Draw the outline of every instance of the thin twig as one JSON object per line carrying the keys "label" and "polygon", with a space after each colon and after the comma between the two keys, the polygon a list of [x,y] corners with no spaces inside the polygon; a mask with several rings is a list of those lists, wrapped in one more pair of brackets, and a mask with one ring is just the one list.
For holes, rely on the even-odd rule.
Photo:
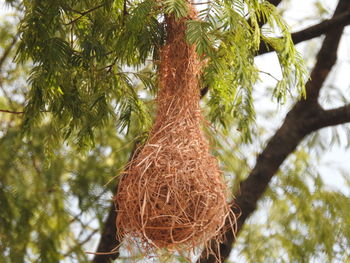
{"label": "thin twig", "polygon": [[[26,112],[24,111],[16,111],[10,110],[0,109],[0,112],[12,114],[19,114],[17,115],[21,114],[23,114]],[[43,110],[42,110],[39,112],[43,113],[47,113],[51,111]]]}
{"label": "thin twig", "polygon": [[8,110],[0,109],[0,112],[12,114],[24,114],[24,111],[16,111]]}
{"label": "thin twig", "polygon": [[1,70],[1,69],[5,61],[9,55],[11,51],[17,42],[18,41],[19,33],[17,33],[13,38],[10,44],[6,47],[2,56],[0,59],[0,72]]}
{"label": "thin twig", "polygon": [[[2,68],[5,62],[11,53],[17,42],[19,37],[19,32],[17,32],[15,36],[13,36],[11,43],[5,48],[3,54],[0,59],[0,73],[2,73]],[[2,84],[2,78],[0,74],[0,87],[3,92],[5,97],[8,101],[9,102],[9,106],[13,109],[15,108],[11,99],[9,95],[5,89]]]}
{"label": "thin twig", "polygon": [[191,2],[191,5],[203,5],[205,4],[208,5],[212,3],[209,1],[207,2],[198,2],[200,3]]}
{"label": "thin twig", "polygon": [[261,73],[265,74],[269,76],[278,82],[281,80],[279,80],[270,73],[263,71],[259,70],[259,73]]}
{"label": "thin twig", "polygon": [[102,7],[103,6],[105,5],[103,4],[101,4],[93,8],[80,13],[81,15],[78,17],[65,24],[66,26],[69,25],[73,24],[74,23],[78,20],[85,16],[86,15]]}
{"label": "thin twig", "polygon": [[94,230],[83,240],[78,244],[72,248],[62,256],[66,257],[69,256],[76,248],[81,247],[88,242],[89,242],[93,235],[95,235],[99,230],[100,229],[96,229]]}

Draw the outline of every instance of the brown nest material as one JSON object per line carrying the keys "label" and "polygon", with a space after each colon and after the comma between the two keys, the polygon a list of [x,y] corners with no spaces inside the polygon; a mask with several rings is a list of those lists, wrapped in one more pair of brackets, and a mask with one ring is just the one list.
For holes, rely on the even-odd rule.
{"label": "brown nest material", "polygon": [[120,180],[119,187],[115,200],[117,208],[117,234],[119,239],[125,238],[129,240],[141,240],[141,246],[149,252],[152,248],[162,248],[182,250],[191,250],[216,238],[221,234],[230,210],[226,201],[227,190],[218,166],[217,160],[210,154],[208,142],[200,128],[204,121],[199,106],[200,96],[198,79],[201,71],[202,64],[195,51],[195,47],[188,44],[185,40],[186,20],[196,18],[196,13],[190,5],[188,18],[176,19],[172,16],[166,17],[167,34],[167,44],[162,48],[159,75],[159,90],[157,98],[158,106],[156,120],[149,137],[145,144],[132,159]]}

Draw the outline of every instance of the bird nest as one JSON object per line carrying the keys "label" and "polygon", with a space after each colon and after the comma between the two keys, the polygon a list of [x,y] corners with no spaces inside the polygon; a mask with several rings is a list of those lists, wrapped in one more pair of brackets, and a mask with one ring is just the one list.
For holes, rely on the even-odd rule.
{"label": "bird nest", "polygon": [[199,105],[200,98],[199,77],[203,64],[196,54],[195,47],[185,42],[186,20],[191,19],[196,19],[196,13],[190,5],[189,15],[185,18],[176,19],[172,16],[166,16],[166,23],[168,35],[166,44],[161,51],[161,57],[158,75],[159,87],[157,98],[158,107],[156,119],[147,142],[134,155],[121,178],[115,199],[117,210],[117,234],[119,239],[125,238],[131,241],[138,240],[147,251],[156,248],[163,248],[181,250],[191,250],[213,239],[218,239],[223,230],[230,212],[229,206],[226,201],[227,195],[227,190],[216,160],[210,153],[208,142],[201,129],[204,122]]}

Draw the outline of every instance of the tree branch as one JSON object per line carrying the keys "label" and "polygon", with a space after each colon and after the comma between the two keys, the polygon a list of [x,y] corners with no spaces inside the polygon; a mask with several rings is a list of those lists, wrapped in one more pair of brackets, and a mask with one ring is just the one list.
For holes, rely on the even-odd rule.
{"label": "tree branch", "polygon": [[[237,234],[239,233],[248,217],[255,211],[258,201],[264,193],[269,183],[287,156],[293,152],[305,136],[316,130],[327,126],[339,124],[349,120],[349,105],[337,109],[326,111],[321,108],[317,101],[320,90],[325,80],[336,61],[336,54],[344,26],[341,26],[332,31],[328,32],[321,48],[318,54],[316,64],[311,74],[311,78],[306,85],[307,99],[297,102],[287,115],[282,125],[272,137],[263,151],[257,158],[256,165],[246,179],[241,183],[239,192],[236,196],[236,204],[240,209],[241,215],[238,219],[237,224]],[[233,232],[230,228],[225,234],[225,240],[220,246],[220,259],[223,263],[231,251],[232,245],[235,241]],[[346,0],[339,0],[338,5],[334,13],[334,17],[344,10],[350,10],[350,1]],[[204,263],[211,263],[216,262],[216,256],[211,255],[207,258],[203,252],[199,262]],[[236,207],[232,207],[233,212],[237,213]],[[214,245],[213,251],[217,251]]]}
{"label": "tree branch", "polygon": [[[297,44],[311,39],[322,35],[335,28],[340,28],[350,24],[350,11],[346,11],[342,13],[337,13],[340,15],[334,16],[329,20],[325,20],[313,26],[311,26],[305,29],[291,34],[292,39],[294,44]],[[273,51],[273,48],[268,46],[264,43],[261,43],[260,50],[259,48],[258,54],[261,55]]]}
{"label": "tree branch", "polygon": [[[312,81],[310,81],[306,87],[307,101],[316,101],[318,98],[320,89],[321,89],[324,82],[330,71],[335,63],[337,59],[337,52],[339,44],[343,31],[345,25],[334,28],[327,33],[322,46],[317,56],[317,60],[316,64],[313,69],[310,76]],[[345,12],[348,13],[348,22],[350,22],[350,6],[349,1],[340,0],[338,4],[334,13],[333,18],[337,18],[338,14]]]}
{"label": "tree branch", "polygon": [[[96,251],[99,252],[109,252],[119,245],[120,242],[116,239],[116,227],[115,229],[116,216],[115,207],[113,203],[112,202],[110,209],[109,208],[109,213],[105,222],[103,230],[101,234],[101,238],[99,242],[99,244]],[[95,263],[108,263],[115,259],[119,256],[119,252],[114,254],[104,255],[100,255],[96,254],[92,262]]]}
{"label": "tree branch", "polygon": [[63,255],[63,257],[67,257],[71,255],[74,251],[76,249],[83,246],[85,244],[90,241],[93,236],[98,232],[98,229],[94,229],[86,238],[73,247]]}
{"label": "tree branch", "polygon": [[270,0],[267,2],[271,2],[269,3],[275,6],[278,6],[282,1],[283,0]]}
{"label": "tree branch", "polygon": [[[108,215],[106,220],[104,226],[98,246],[96,252],[105,252],[116,251],[112,254],[100,255],[96,254],[92,262],[93,263],[109,263],[115,259],[119,256],[118,250],[115,249],[120,245],[120,241],[116,237],[116,208],[113,202],[110,207]],[[129,162],[138,154],[138,150],[140,145],[140,141],[136,141],[134,145],[129,158]],[[116,193],[118,188],[116,183],[115,192]]]}
{"label": "tree branch", "polygon": [[[0,59],[0,88],[2,91],[4,96],[8,101],[10,108],[13,110],[15,109],[14,104],[11,99],[8,93],[3,85],[3,78],[2,73],[5,62],[10,55],[12,50],[13,50],[16,45],[17,42],[19,37],[19,33],[17,32],[15,36],[13,36],[12,40],[9,45],[5,48],[3,53]],[[16,114],[20,114],[20,113],[13,111],[9,110],[1,110],[0,108],[0,112],[3,112]]]}
{"label": "tree branch", "polygon": [[[10,110],[0,109],[0,112],[12,114],[19,114],[17,115],[21,114],[23,114],[26,112],[22,111],[16,111]],[[51,112],[46,110],[42,110],[39,112],[46,113]]]}
{"label": "tree branch", "polygon": [[12,114],[24,114],[24,112],[22,111],[16,111],[8,110],[0,109],[0,112]]}
{"label": "tree branch", "polygon": [[94,7],[90,9],[83,12],[80,12],[80,16],[79,16],[76,18],[65,24],[63,24],[67,26],[72,24],[74,23],[83,17],[92,12],[104,6],[104,4],[100,4],[100,5]]}
{"label": "tree branch", "polygon": [[325,127],[334,126],[350,122],[350,104],[348,104],[341,107],[329,110],[323,110],[321,114],[318,114],[317,118],[313,118],[315,119],[310,123],[311,128],[312,126],[312,131],[316,131],[317,130]]}
{"label": "tree branch", "polygon": [[12,49],[13,49],[17,42],[18,41],[19,33],[17,33],[13,38],[11,42],[5,49],[2,56],[1,55],[0,62],[0,72],[2,69],[2,67],[4,63],[8,57]]}

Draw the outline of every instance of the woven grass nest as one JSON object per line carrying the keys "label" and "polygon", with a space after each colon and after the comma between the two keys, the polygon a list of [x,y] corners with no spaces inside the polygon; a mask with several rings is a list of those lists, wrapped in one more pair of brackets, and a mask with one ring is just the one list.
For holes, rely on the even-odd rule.
{"label": "woven grass nest", "polygon": [[157,96],[158,109],[156,119],[146,143],[139,149],[130,162],[120,180],[115,200],[117,211],[117,235],[119,240],[126,239],[133,242],[140,241],[142,247],[149,251],[155,248],[163,248],[185,251],[191,250],[214,239],[218,239],[224,228],[225,223],[230,213],[229,206],[226,201],[227,190],[218,166],[217,160],[210,154],[208,142],[200,128],[204,124],[199,105],[200,97],[198,78],[201,72],[202,64],[195,51],[195,47],[188,44],[185,40],[186,20],[196,18],[196,13],[190,4],[188,18],[176,19],[172,16],[165,17],[168,35],[166,45],[162,48],[159,72],[159,90]]}

